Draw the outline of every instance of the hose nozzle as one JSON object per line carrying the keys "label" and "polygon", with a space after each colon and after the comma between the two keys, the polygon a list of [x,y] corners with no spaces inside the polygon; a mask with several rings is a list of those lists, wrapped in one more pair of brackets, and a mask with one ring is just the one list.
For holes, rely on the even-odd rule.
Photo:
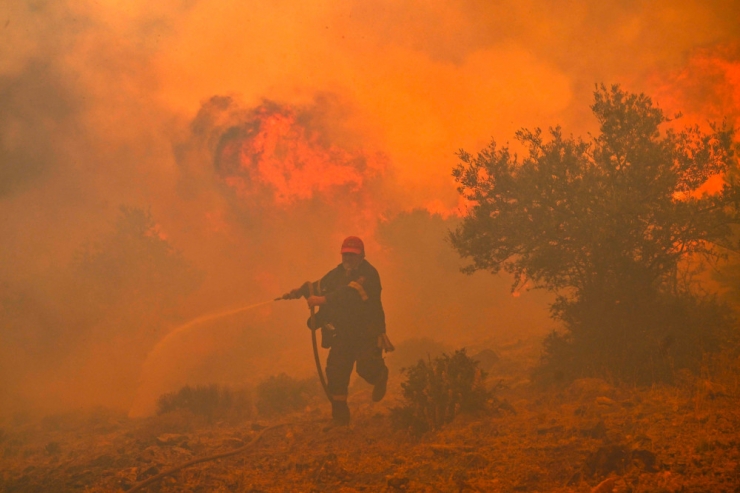
{"label": "hose nozzle", "polygon": [[309,294],[309,290],[310,282],[303,283],[303,285],[284,294],[280,297],[275,299],[275,301],[284,300],[289,300],[298,299],[303,297],[307,298]]}
{"label": "hose nozzle", "polygon": [[287,300],[291,300],[300,298],[300,295],[296,295],[292,292],[288,292],[277,298],[275,298],[275,301]]}

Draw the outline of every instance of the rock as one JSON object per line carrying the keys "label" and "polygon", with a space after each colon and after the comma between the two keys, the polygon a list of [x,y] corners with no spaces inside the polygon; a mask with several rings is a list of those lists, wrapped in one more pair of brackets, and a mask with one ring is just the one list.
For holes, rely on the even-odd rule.
{"label": "rock", "polygon": [[610,407],[616,405],[615,401],[609,398],[604,396],[601,396],[596,398],[596,404],[600,405],[601,406],[605,406]]}
{"label": "rock", "polygon": [[156,442],[161,445],[178,445],[186,441],[187,441],[188,437],[184,435],[178,434],[162,434],[156,438]]}
{"label": "rock", "polygon": [[188,449],[176,446],[171,449],[171,450],[175,456],[191,457],[194,454]]}
{"label": "rock", "polygon": [[615,478],[607,478],[596,486],[592,488],[591,493],[612,493],[616,482]]}

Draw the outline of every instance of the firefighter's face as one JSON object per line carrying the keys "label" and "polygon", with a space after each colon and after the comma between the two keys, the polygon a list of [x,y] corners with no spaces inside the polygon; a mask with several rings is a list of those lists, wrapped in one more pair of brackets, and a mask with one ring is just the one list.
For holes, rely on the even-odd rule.
{"label": "firefighter's face", "polygon": [[351,271],[357,269],[362,260],[362,256],[356,253],[352,253],[346,252],[348,253],[342,253],[342,265],[346,271]]}

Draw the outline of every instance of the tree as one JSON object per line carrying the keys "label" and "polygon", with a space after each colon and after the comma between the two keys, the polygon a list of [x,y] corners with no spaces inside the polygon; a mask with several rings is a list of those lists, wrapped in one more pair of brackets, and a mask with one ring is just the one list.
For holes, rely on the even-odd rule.
{"label": "tree", "polygon": [[[552,128],[547,140],[540,129],[517,131],[516,138],[528,151],[521,160],[506,147],[499,148],[495,141],[475,156],[461,150],[453,173],[461,193],[472,205],[460,226],[449,235],[453,246],[462,257],[471,261],[464,271],[486,270],[497,274],[501,269],[514,275],[514,288],[525,284],[557,293],[551,314],[565,324],[566,334],[552,334],[546,342],[546,362],[575,374],[610,374],[631,380],[653,380],[666,377],[672,365],[692,366],[702,350],[717,346],[721,330],[731,324],[725,311],[716,301],[698,296],[679,274],[690,263],[715,261],[738,249],[733,229],[739,222],[740,186],[734,176],[733,128],[713,125],[709,134],[696,127],[660,130],[669,120],[648,96],[627,93],[618,86],[602,87],[595,89],[592,110],[600,125],[600,133],[587,139],[564,137],[560,127]],[[715,175],[723,178],[719,191],[699,194],[700,187]]]}
{"label": "tree", "polygon": [[[203,277],[161,234],[150,212],[138,208],[121,206],[112,231],[100,236],[97,241],[88,244],[78,251],[73,267],[78,289],[75,293],[85,304],[85,309],[92,317],[92,325],[103,323],[106,337],[115,332],[112,327],[118,325],[120,330],[129,331],[136,326],[145,326],[141,320],[151,316],[153,325],[161,325],[161,318],[167,318],[183,299],[198,287]],[[147,330],[151,337],[159,337],[155,331]],[[118,324],[113,320],[121,320]]]}

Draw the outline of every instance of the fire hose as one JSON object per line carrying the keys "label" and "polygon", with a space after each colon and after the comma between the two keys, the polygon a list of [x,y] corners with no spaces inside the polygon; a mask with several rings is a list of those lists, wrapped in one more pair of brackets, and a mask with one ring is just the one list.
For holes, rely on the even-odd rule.
{"label": "fire hose", "polygon": [[[312,341],[313,353],[318,375],[323,389],[329,401],[333,401],[331,394],[329,392],[325,376],[321,364],[319,356],[316,334],[318,327],[316,321],[315,306],[310,306],[310,326]],[[309,296],[313,296],[314,292],[313,283],[309,283]]]}
{"label": "fire hose", "polygon": [[168,470],[155,475],[137,484],[127,491],[130,493],[134,493],[143,489],[185,468],[201,463],[228,457],[242,453],[246,451],[259,442],[265,433],[274,429],[286,426],[289,423],[281,423],[263,429],[249,442],[245,445],[234,450],[196,459],[183,463]]}
{"label": "fire hose", "polygon": [[[201,463],[228,457],[239,454],[244,452],[253,446],[261,439],[265,432],[281,427],[286,426],[286,422],[266,428],[260,432],[248,443],[242,447],[231,451],[217,454],[192,460],[151,477],[141,482],[130,489],[128,493],[133,493],[141,490],[185,468]],[[318,349],[316,334],[317,329],[315,307],[310,306],[310,320],[313,351],[317,370],[320,381],[326,395],[330,402],[332,401],[321,365]],[[314,296],[314,291],[313,284],[308,282],[308,292],[309,296]],[[281,297],[274,300],[294,299],[289,293]]]}
{"label": "fire hose", "polygon": [[[132,493],[139,491],[185,468],[201,463],[228,457],[242,453],[249,449],[257,443],[267,431],[282,427],[287,425],[287,423],[282,423],[264,429],[260,432],[247,444],[239,448],[234,450],[192,460],[151,477],[137,484],[128,491]],[[310,306],[310,326],[314,358],[318,375],[323,389],[330,402],[332,402],[332,398],[329,392],[319,355],[316,331],[320,328],[316,322],[315,306]],[[383,346],[386,350],[391,351],[395,349],[388,339],[387,336],[383,335]],[[275,299],[274,301],[293,299],[300,298],[292,292]],[[314,290],[313,283],[308,282],[308,297],[314,296]]]}
{"label": "fire hose", "polygon": [[[319,355],[316,335],[316,331],[320,328],[316,322],[315,306],[310,305],[310,327],[312,339],[312,343],[314,358],[318,375],[323,389],[329,401],[334,402],[328,388],[325,376],[323,372]],[[300,293],[304,286],[307,286],[307,297],[311,297],[315,295],[314,288],[314,284],[310,282],[306,282],[302,287],[285,294],[281,297],[275,299],[275,301],[297,299],[301,297]],[[396,350],[384,332],[379,336],[378,344],[381,349],[389,352]],[[304,290],[303,294],[306,294]]]}
{"label": "fire hose", "polygon": [[[318,350],[316,332],[319,328],[316,322],[315,306],[310,306],[310,328],[312,341],[312,345],[315,363],[320,382],[327,398],[332,403],[332,398],[329,392],[325,376],[322,368]],[[301,296],[296,289],[273,300],[276,301],[296,299],[301,298]],[[303,286],[308,286],[308,297],[314,296],[314,290],[313,283],[307,281]]]}

